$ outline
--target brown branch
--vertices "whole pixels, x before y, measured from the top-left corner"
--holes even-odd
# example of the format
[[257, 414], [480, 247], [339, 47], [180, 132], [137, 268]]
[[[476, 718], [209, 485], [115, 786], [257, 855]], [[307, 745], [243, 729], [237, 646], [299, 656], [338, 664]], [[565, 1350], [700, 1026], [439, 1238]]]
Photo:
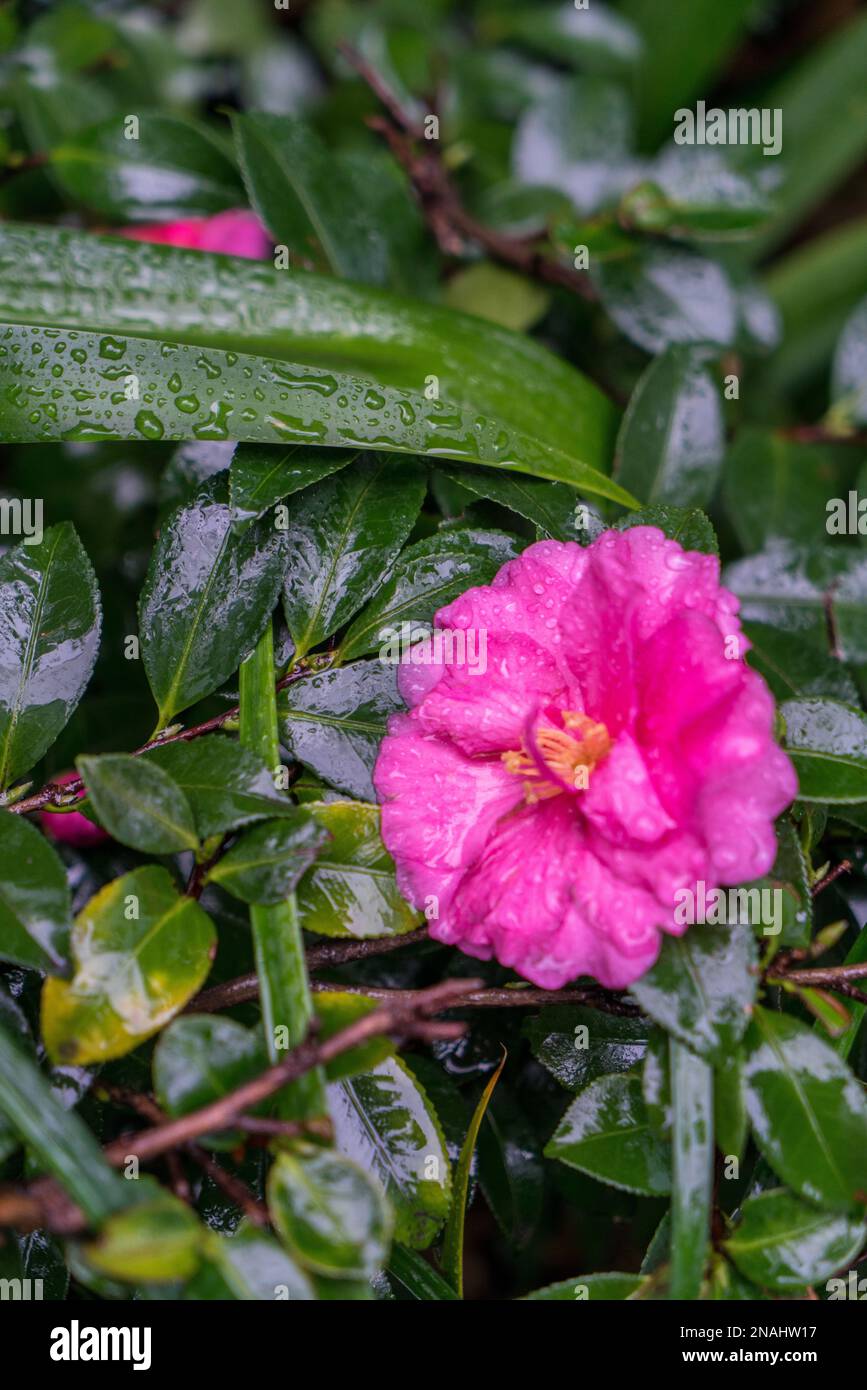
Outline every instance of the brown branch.
[[805, 970], [781, 970], [777, 967], [770, 967], [773, 973], [788, 982], [812, 986], [833, 988], [840, 983], [846, 983], [867, 977], [867, 963], [814, 968]]
[[595, 292], [588, 276], [545, 254], [535, 244], [543, 233], [530, 238], [507, 235], [484, 225], [471, 215], [464, 206], [445, 167], [435, 141], [428, 141], [414, 118], [405, 111], [380, 74], [361, 54], [344, 43], [341, 50], [345, 58], [375, 94], [388, 113], [388, 117], [376, 116], [368, 119], [368, 126], [385, 139], [395, 157], [407, 174], [422, 210], [444, 255], [462, 256], [468, 241], [477, 244], [493, 259], [526, 275], [569, 290], [587, 300], [596, 300]]
[[814, 897], [820, 893], [842, 875], [851, 871], [852, 865], [849, 860], [844, 859], [833, 869], [820, 880], [814, 884], [811, 889], [811, 893]]
[[243, 1213], [254, 1224], [261, 1227], [269, 1225], [269, 1217], [267, 1209], [250, 1191], [242, 1180], [224, 1168], [197, 1144], [191, 1144], [186, 1147], [194, 1160], [211, 1179], [214, 1183]]
[[[69, 808], [86, 795], [83, 779], [77, 778], [64, 784], [49, 782], [37, 792], [9, 805], [6, 809], [19, 814], [26, 814], [48, 806]], [[191, 741], [206, 734], [220, 730], [228, 723], [239, 718], [240, 706], [236, 705], [199, 724], [187, 728], [170, 726], [171, 731], [159, 734], [131, 752], [131, 756], [140, 756], [167, 744]], [[302, 667], [284, 676], [275, 683], [278, 692], [298, 680], [317, 673], [332, 660], [330, 656], [322, 661], [312, 658]]]
[[[133, 1156], [144, 1162], [188, 1144], [207, 1134], [231, 1128], [240, 1117], [291, 1082], [373, 1037], [391, 1035], [398, 1039], [413, 1037], [429, 1040], [458, 1038], [466, 1030], [463, 1022], [435, 1020], [434, 1016], [458, 1005], [462, 997], [477, 990], [483, 982], [477, 979], [447, 981], [414, 993], [411, 1000], [395, 999], [322, 1042], [310, 1035], [284, 1059], [229, 1094], [189, 1114], [116, 1139], [103, 1150], [109, 1164], [120, 1166]], [[43, 1228], [69, 1233], [85, 1228], [85, 1219], [53, 1178], [40, 1178], [24, 1191], [13, 1189], [0, 1192], [0, 1224], [26, 1229]]]

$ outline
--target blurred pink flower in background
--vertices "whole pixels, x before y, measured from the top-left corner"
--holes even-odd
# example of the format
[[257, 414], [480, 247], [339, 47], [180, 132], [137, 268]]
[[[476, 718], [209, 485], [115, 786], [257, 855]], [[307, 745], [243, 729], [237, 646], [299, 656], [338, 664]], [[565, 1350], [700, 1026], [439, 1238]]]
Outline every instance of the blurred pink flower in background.
[[147, 224], [124, 228], [122, 234], [127, 237], [144, 241], [203, 251], [216, 252], [252, 259], [263, 259], [270, 253], [272, 244], [266, 231], [254, 213], [247, 210], [240, 209], [227, 211], [207, 218], [190, 218], [162, 224]]
[[[41, 826], [44, 833], [50, 838], [77, 848], [89, 848], [106, 841], [110, 838], [104, 830], [94, 824], [79, 812], [51, 812], [42, 810], [39, 816]], [[65, 785], [78, 779], [78, 775], [74, 770], [56, 776], [52, 779], [56, 784]]]
[[798, 791], [793, 766], [773, 738], [774, 704], [762, 678], [746, 666], [736, 598], [720, 585], [718, 558], [685, 550], [653, 526], [604, 533], [589, 547], [543, 540], [503, 567], [490, 585], [471, 589], [437, 614], [436, 627], [488, 634], [485, 673], [454, 660], [400, 666], [399, 684], [410, 713], [393, 716], [374, 771], [385, 843], [396, 862], [399, 887], [414, 907], [427, 910], [431, 935], [483, 960], [493, 957], [545, 988], [556, 988], [584, 973], [613, 989], [638, 979], [656, 960], [664, 932], [682, 934], [674, 918], [678, 890], [746, 883], [769, 872], [776, 855], [774, 820]]

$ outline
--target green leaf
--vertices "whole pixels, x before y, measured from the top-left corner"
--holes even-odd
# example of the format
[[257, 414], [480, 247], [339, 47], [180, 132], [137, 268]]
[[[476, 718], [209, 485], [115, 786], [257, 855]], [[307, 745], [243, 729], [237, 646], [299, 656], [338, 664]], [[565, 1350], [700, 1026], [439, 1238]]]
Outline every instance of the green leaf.
[[713, 526], [705, 513], [697, 508], [686, 509], [666, 504], [653, 504], [631, 513], [616, 523], [615, 530], [627, 530], [634, 526], [655, 526], [662, 530], [666, 536], [677, 541], [685, 549], [713, 555], [718, 555], [718, 544]]
[[718, 263], [683, 249], [650, 245], [628, 259], [595, 263], [592, 276], [604, 307], [616, 325], [628, 339], [650, 354], [659, 354], [671, 345], [704, 343], [726, 348], [734, 342], [737, 328], [737, 304], [732, 285], [725, 271]]
[[296, 809], [284, 794], [277, 790], [272, 775], [260, 758], [228, 736], [214, 733], [189, 741], [178, 740], [152, 749], [145, 757], [171, 778], [182, 791], [192, 808], [195, 826], [200, 839], [205, 840], [216, 834], [267, 818], [284, 817], [293, 822], [297, 821]]
[[713, 1116], [713, 1073], [709, 1064], [672, 1037], [669, 1042], [671, 1064], [673, 1169], [672, 1174], [670, 1298], [695, 1301], [699, 1295], [709, 1252], [714, 1143]]
[[665, 146], [649, 171], [649, 179], [628, 192], [621, 201], [617, 216], [621, 224], [634, 230], [698, 240], [721, 241], [741, 239], [768, 218], [772, 204], [761, 178], [763, 170], [755, 177], [741, 167], [722, 149], [670, 144]]
[[645, 46], [645, 56], [639, 72], [638, 107], [642, 130], [649, 147], [671, 133], [672, 111], [710, 89], [713, 77], [722, 69], [729, 53], [733, 51], [753, 9], [752, 0], [732, 0], [722, 7], [713, 0], [671, 0], [662, 8], [652, 0], [626, 0], [623, 16], [636, 27]]
[[786, 700], [792, 697], [825, 697], [850, 705], [858, 705], [858, 691], [854, 680], [842, 662], [808, 645], [796, 634], [780, 630], [766, 623], [744, 622], [743, 629], [751, 645], [747, 655], [748, 664], [763, 676], [777, 700]]
[[831, 1046], [796, 1018], [756, 1008], [746, 1039], [744, 1072], [747, 1111], [759, 1149], [781, 1179], [802, 1197], [832, 1211], [849, 1212], [867, 1202], [867, 1106], [859, 1083]]
[[186, 1279], [196, 1271], [205, 1234], [196, 1213], [181, 1200], [166, 1192], [156, 1199], [132, 1206], [111, 1216], [103, 1227], [97, 1240], [86, 1244], [82, 1252], [89, 1263], [103, 1275], [129, 1283], [166, 1281]]
[[780, 899], [770, 899], [774, 907], [774, 922], [764, 924], [778, 927], [777, 940], [783, 946], [805, 947], [809, 944], [812, 934], [813, 912], [811, 886], [807, 861], [795, 828], [789, 820], [783, 819], [777, 823], [777, 856], [769, 874], [745, 887], [781, 893]]
[[398, 1282], [415, 1300], [426, 1301], [457, 1301], [457, 1296], [451, 1286], [421, 1254], [404, 1246], [397, 1244], [392, 1248], [387, 1271], [390, 1280]]
[[284, 605], [289, 630], [296, 647], [296, 661], [344, 624], [372, 594], [399, 551], [416, 521], [424, 496], [425, 480], [419, 468], [385, 458], [363, 461], [306, 491], [290, 507], [289, 554], [284, 583]]
[[165, 726], [174, 714], [217, 689], [236, 669], [257, 641], [276, 603], [285, 563], [285, 533], [276, 530], [268, 517], [244, 527], [235, 527], [223, 480], [219, 479], [205, 486], [192, 502], [178, 509], [163, 527], [152, 555], [140, 602], [141, 657], [158, 707], [160, 726]]
[[568, 63], [582, 70], [620, 73], [633, 67], [641, 57], [643, 44], [639, 33], [621, 14], [598, 0], [583, 11], [577, 11], [574, 4], [558, 3], [513, 9], [506, 6], [490, 17], [490, 22], [496, 25], [496, 36], [517, 41], [558, 63]]
[[630, 990], [644, 1011], [681, 1042], [709, 1060], [721, 1060], [735, 1047], [746, 1029], [757, 988], [755, 968], [757, 956], [753, 934], [747, 925], [693, 924], [679, 937], [665, 936], [657, 962]]
[[297, 896], [301, 925], [307, 930], [331, 937], [366, 937], [400, 935], [413, 930], [419, 925], [420, 917], [402, 898], [396, 886], [393, 862], [382, 844], [380, 833], [380, 813], [378, 807], [357, 802], [313, 803], [305, 807], [330, 834], [332, 839], [299, 884]]
[[50, 167], [54, 178], [73, 200], [106, 217], [119, 220], [157, 222], [196, 215], [210, 215], [238, 205], [241, 191], [237, 171], [220, 144], [200, 122], [146, 111], [140, 114], [138, 139], [126, 138], [124, 117], [114, 116], [74, 135], [50, 151]]
[[810, 545], [820, 536], [828, 498], [832, 491], [833, 464], [826, 451], [788, 440], [770, 431], [747, 428], [739, 433], [725, 460], [723, 488], [727, 515], [746, 553], [761, 550], [773, 537], [784, 537]]
[[584, 514], [573, 490], [563, 484], [545, 482], [541, 480], [496, 474], [482, 469], [440, 467], [439, 471], [466, 490], [479, 497], [487, 498], [529, 520], [548, 536], [559, 541], [576, 540], [578, 532], [584, 529]]
[[359, 662], [312, 676], [285, 689], [278, 698], [278, 713], [283, 742], [290, 753], [328, 783], [351, 796], [372, 802], [375, 798], [372, 774], [389, 715], [405, 707], [397, 691], [394, 666], [373, 660]]
[[806, 1285], [823, 1284], [835, 1271], [850, 1265], [858, 1255], [867, 1234], [863, 1221], [851, 1220], [842, 1215], [832, 1216], [817, 1210], [783, 1189], [775, 1189], [750, 1198], [744, 1202], [736, 1228], [724, 1243], [724, 1249], [743, 1274], [758, 1285], [784, 1293], [804, 1289]]
[[449, 279], [445, 288], [444, 301], [449, 307], [517, 331], [527, 331], [543, 317], [550, 304], [550, 292], [530, 278], [486, 261], [481, 261], [458, 272]]
[[0, 1026], [0, 1112], [33, 1151], [42, 1167], [56, 1177], [90, 1222], [97, 1225], [132, 1200], [129, 1185], [109, 1167], [96, 1139], [78, 1114], [64, 1106], [37, 1065], [4, 1026]]
[[694, 350], [675, 345], [655, 359], [642, 375], [633, 393], [620, 430], [616, 449], [618, 480], [644, 502], [706, 507], [713, 495], [723, 455], [723, 421], [719, 394], [713, 379]]
[[669, 1144], [660, 1137], [650, 1124], [642, 1097], [640, 1077], [633, 1075], [612, 1075], [601, 1078], [582, 1091], [568, 1109], [544, 1151], [547, 1157], [555, 1158], [607, 1184], [633, 1192], [654, 1196], [666, 1195], [670, 1190], [671, 1153]]
[[334, 1278], [349, 1279], [368, 1277], [385, 1263], [390, 1245], [392, 1221], [389, 1208], [379, 1183], [360, 1166], [342, 1154], [300, 1146], [291, 1152], [279, 1152], [268, 1177], [268, 1204], [272, 1219], [284, 1244], [300, 1263], [314, 1272]]
[[229, 475], [230, 501], [236, 516], [242, 519], [260, 518], [282, 499], [345, 467], [358, 455], [356, 450], [326, 449], [300, 445], [288, 447], [238, 446], [232, 458]]
[[38, 544], [22, 542], [0, 558], [0, 789], [4, 787], [38, 761], [55, 740], [77, 706], [92, 673], [99, 645], [101, 610], [95, 575], [73, 526], [68, 521], [47, 530]]
[[500, 1086], [491, 1100], [478, 1137], [479, 1181], [487, 1204], [510, 1246], [517, 1250], [526, 1248], [538, 1229], [543, 1213], [545, 1197], [545, 1166], [542, 1157], [538, 1124], [510, 1090]]
[[785, 745], [797, 772], [800, 800], [834, 803], [856, 803], [867, 799], [867, 717], [860, 711], [831, 700], [788, 700], [779, 707], [786, 729]]
[[252, 904], [276, 904], [287, 898], [328, 840], [328, 832], [300, 808], [291, 808], [295, 814], [287, 813], [284, 819], [264, 822], [245, 832], [207, 872], [205, 882], [216, 883], [241, 901]]
[[[301, 272], [289, 274], [250, 262], [45, 228], [5, 224], [0, 232], [0, 322], [63, 327], [68, 350], [62, 388], [51, 378], [53, 416], [42, 411], [40, 364], [30, 351], [32, 333], [0, 330], [0, 384], [17, 386], [14, 402], [5, 395], [0, 438], [26, 440], [72, 430], [76, 437], [154, 437], [162, 426], [165, 437], [329, 444], [459, 457], [553, 478], [632, 504], [632, 500], [607, 477], [615, 412], [604, 396], [576, 371], [530, 339], [449, 311]], [[131, 373], [154, 385], [160, 408], [125, 399], [123, 390], [77, 400], [72, 391], [102, 391]], [[26, 370], [10, 372], [16, 349], [27, 353]], [[222, 352], [264, 355], [230, 361]], [[127, 334], [145, 334], [157, 342], [125, 340]], [[167, 388], [179, 376], [179, 393]]]
[[184, 1289], [184, 1297], [191, 1300], [290, 1301], [313, 1301], [316, 1297], [313, 1286], [302, 1270], [272, 1236], [252, 1226], [243, 1226], [231, 1236], [213, 1232], [208, 1234], [202, 1250], [202, 1263], [197, 1273]]
[[69, 941], [72, 914], [70, 893], [64, 865], [43, 835], [22, 816], [0, 810], [0, 959], [53, 974], [66, 974], [70, 966]]
[[103, 887], [77, 915], [71, 939], [76, 971], [70, 982], [47, 979], [42, 996], [42, 1035], [49, 1054], [57, 1063], [81, 1065], [123, 1055], [165, 1025], [199, 989], [210, 969], [215, 943], [214, 925], [198, 903], [178, 893], [166, 869], [148, 865], [133, 871]]
[[522, 1301], [618, 1301], [628, 1299], [644, 1282], [642, 1275], [610, 1272], [576, 1276], [538, 1289], [524, 1296]]
[[766, 624], [797, 635], [802, 642], [828, 653], [829, 622], [833, 627], [836, 653], [844, 661], [867, 662], [867, 563], [862, 550], [840, 546], [811, 547], [810, 551], [778, 539], [761, 552], [727, 566], [722, 579], [742, 600], [741, 619]]
[[[517, 554], [513, 539], [501, 532], [464, 528], [441, 531], [404, 549], [371, 600], [350, 626], [339, 647], [338, 658], [345, 661], [374, 650], [382, 651], [383, 643], [400, 635], [410, 637], [426, 630], [438, 610], [472, 586], [488, 583], [501, 566]], [[482, 494], [496, 498], [498, 484], [505, 491], [523, 492], [525, 488], [553, 489], [558, 486], [527, 479], [496, 478], [494, 490]], [[403, 623], [410, 623], [410, 632], [402, 628]], [[463, 475], [455, 475], [462, 483]]]
[[439, 1123], [421, 1086], [398, 1058], [388, 1058], [368, 1072], [330, 1086], [327, 1094], [338, 1149], [380, 1179], [395, 1214], [395, 1239], [417, 1250], [429, 1246], [449, 1213], [451, 1197], [451, 1172]]
[[147, 854], [170, 854], [199, 848], [190, 804], [183, 792], [167, 773], [155, 764], [130, 755], [108, 754], [96, 757], [82, 757], [77, 760], [77, 767], [86, 785], [88, 795], [101, 824], [120, 842]]
[[[359, 994], [335, 989], [317, 989], [313, 1000], [317, 1023], [317, 1037], [323, 1042], [380, 1007], [378, 1001]], [[325, 1071], [328, 1082], [342, 1081], [360, 1072], [369, 1072], [394, 1052], [394, 1045], [389, 1038], [380, 1036], [359, 1044], [334, 1058], [326, 1066]]]
[[739, 1160], [743, 1157], [748, 1131], [743, 1082], [743, 1053], [740, 1047], [715, 1067], [713, 1090], [714, 1108], [714, 1130], [717, 1147], [725, 1158], [734, 1157]]
[[853, 423], [862, 424], [867, 420], [867, 299], [863, 299], [846, 322], [833, 358], [831, 393], [835, 411], [845, 411], [847, 419]]
[[182, 1116], [220, 1099], [266, 1068], [269, 1062], [261, 1032], [251, 1030], [230, 1019], [217, 1016], [193, 1014], [175, 1019], [161, 1034], [153, 1053], [153, 1090], [161, 1109], [173, 1117]]
[[575, 1094], [601, 1075], [630, 1070], [643, 1059], [652, 1027], [643, 1019], [611, 1015], [583, 1006], [553, 1005], [523, 1024], [522, 1032], [529, 1040], [533, 1056], [565, 1087]]
[[504, 1049], [502, 1059], [485, 1086], [473, 1113], [468, 1130], [461, 1149], [455, 1174], [452, 1205], [443, 1240], [442, 1262], [447, 1275], [459, 1298], [463, 1298], [464, 1238], [466, 1213], [474, 1154], [479, 1132], [492, 1095], [502, 1073], [507, 1054]]

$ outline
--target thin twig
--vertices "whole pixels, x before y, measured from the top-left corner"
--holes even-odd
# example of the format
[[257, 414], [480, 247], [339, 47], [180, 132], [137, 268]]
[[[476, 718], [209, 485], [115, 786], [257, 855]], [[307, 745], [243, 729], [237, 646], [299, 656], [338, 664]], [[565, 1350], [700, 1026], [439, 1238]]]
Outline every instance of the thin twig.
[[854, 964], [798, 970], [787, 970], [781, 971], [777, 968], [771, 967], [772, 973], [789, 982], [818, 987], [827, 986], [832, 988], [841, 983], [845, 983], [867, 977], [867, 963]]
[[[84, 783], [80, 777], [63, 784], [48, 782], [39, 791], [9, 805], [6, 809], [19, 814], [27, 814], [49, 805], [68, 809], [86, 794]], [[179, 727], [158, 735], [132, 751], [131, 756], [140, 756], [160, 747], [177, 742], [188, 742], [209, 733], [219, 731], [230, 721], [239, 719], [240, 707], [236, 705], [199, 724], [186, 728]], [[320, 672], [323, 663], [300, 668], [289, 673], [275, 683], [278, 692], [296, 681]]]
[[842, 875], [851, 871], [852, 865], [848, 859], [844, 859], [819, 881], [813, 884], [811, 892], [814, 897], [820, 893]]

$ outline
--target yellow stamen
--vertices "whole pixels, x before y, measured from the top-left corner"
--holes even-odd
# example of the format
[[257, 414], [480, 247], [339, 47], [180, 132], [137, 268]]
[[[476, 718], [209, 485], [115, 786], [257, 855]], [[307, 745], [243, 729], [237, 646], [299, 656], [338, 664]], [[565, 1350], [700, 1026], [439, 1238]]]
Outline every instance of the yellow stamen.
[[[529, 804], [561, 794], [564, 782], [579, 791], [588, 788], [590, 772], [610, 752], [611, 742], [606, 726], [579, 712], [562, 711], [563, 729], [543, 724], [534, 731], [535, 744], [545, 764], [556, 780], [547, 780], [540, 772], [538, 763], [529, 752], [524, 741], [520, 750], [511, 750], [500, 755], [507, 772], [529, 779], [523, 792]], [[579, 732], [577, 739], [570, 730]]]

